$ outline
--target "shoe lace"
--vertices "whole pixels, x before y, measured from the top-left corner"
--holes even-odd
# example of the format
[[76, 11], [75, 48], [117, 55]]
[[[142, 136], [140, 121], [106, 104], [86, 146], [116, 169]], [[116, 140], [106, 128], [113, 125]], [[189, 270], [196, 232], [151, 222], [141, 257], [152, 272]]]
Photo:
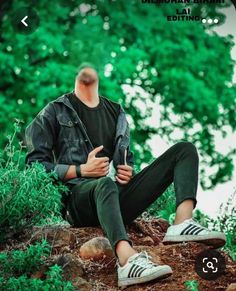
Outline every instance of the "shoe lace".
[[141, 265], [146, 268], [153, 268], [151, 267], [159, 265], [151, 261], [152, 257], [145, 251], [142, 252], [140, 252], [139, 256], [138, 256], [134, 259], [136, 262], [136, 263]]

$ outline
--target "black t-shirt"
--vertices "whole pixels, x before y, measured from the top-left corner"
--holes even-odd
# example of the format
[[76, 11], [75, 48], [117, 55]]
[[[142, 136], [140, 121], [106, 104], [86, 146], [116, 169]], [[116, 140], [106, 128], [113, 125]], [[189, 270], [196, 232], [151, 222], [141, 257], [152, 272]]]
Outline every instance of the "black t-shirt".
[[74, 93], [69, 95], [69, 100], [81, 120], [85, 126], [87, 131], [88, 136], [92, 143], [95, 148], [101, 145], [104, 146], [103, 150], [95, 156], [100, 157], [105, 156], [109, 157], [110, 162], [113, 156], [114, 148], [114, 136], [115, 138], [117, 119], [119, 114], [120, 106], [119, 104], [111, 101], [106, 98], [99, 96], [99, 104], [95, 107], [92, 108], [83, 103]]

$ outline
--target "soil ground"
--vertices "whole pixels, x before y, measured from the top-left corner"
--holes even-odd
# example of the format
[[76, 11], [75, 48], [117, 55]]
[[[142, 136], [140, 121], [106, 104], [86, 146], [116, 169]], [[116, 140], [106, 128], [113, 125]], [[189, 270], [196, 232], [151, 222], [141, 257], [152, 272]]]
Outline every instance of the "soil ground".
[[[196, 289], [187, 289], [185, 285], [185, 281], [198, 281], [198, 291], [220, 291], [226, 290], [231, 283], [236, 283], [236, 265], [225, 252], [219, 250], [226, 260], [226, 268], [224, 274], [216, 280], [207, 281], [198, 276], [194, 268], [195, 260], [199, 253], [205, 250], [209, 249], [209, 247], [199, 243], [184, 243], [164, 246], [161, 242], [168, 225], [165, 221], [156, 219], [145, 221], [140, 219], [135, 221], [127, 229], [129, 237], [131, 238], [135, 249], [139, 251], [147, 251], [156, 262], [170, 265], [173, 270], [173, 275], [165, 279], [128, 287], [124, 290], [131, 291], [131, 290], [138, 291], [145, 290], [156, 291], [154, 290], [163, 291], [194, 290]], [[1, 250], [8, 250], [28, 244], [38, 240], [42, 237], [46, 237], [53, 246], [53, 251], [51, 255], [51, 259], [69, 254], [80, 261], [83, 271], [74, 269], [70, 271], [76, 276], [78, 274], [86, 284], [81, 287], [77, 286], [75, 290], [100, 290], [120, 290], [117, 286], [116, 259], [113, 257], [104, 257], [97, 261], [85, 260], [81, 260], [79, 250], [81, 245], [92, 238], [105, 235], [100, 228], [72, 228], [65, 226], [58, 226], [56, 227], [34, 228], [33, 232], [26, 233], [16, 240], [9, 241], [7, 245], [2, 246]], [[43, 277], [43, 274], [38, 276]]]

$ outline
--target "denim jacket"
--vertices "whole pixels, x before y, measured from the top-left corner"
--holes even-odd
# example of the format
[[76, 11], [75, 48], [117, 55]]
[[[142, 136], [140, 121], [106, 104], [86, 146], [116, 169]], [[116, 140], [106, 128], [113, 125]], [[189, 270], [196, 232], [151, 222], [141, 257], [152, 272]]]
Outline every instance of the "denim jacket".
[[[68, 93], [50, 102], [43, 108], [26, 128], [25, 133], [25, 140], [28, 151], [25, 162], [28, 165], [35, 161], [42, 163], [45, 167], [47, 172], [51, 171], [55, 171], [59, 179], [63, 180], [67, 172], [70, 165], [78, 165], [86, 163], [89, 152], [93, 150], [94, 148], [88, 136], [84, 125], [76, 112], [73, 108], [68, 98], [71, 93]], [[120, 112], [118, 116], [116, 131], [114, 138], [114, 144], [113, 165], [116, 170], [117, 165], [126, 163], [133, 167], [133, 154], [130, 150], [130, 140], [129, 127], [124, 110], [120, 104]], [[66, 180], [66, 185], [75, 184], [86, 178], [80, 177]], [[100, 98], [106, 98], [101, 96], [100, 96]]]

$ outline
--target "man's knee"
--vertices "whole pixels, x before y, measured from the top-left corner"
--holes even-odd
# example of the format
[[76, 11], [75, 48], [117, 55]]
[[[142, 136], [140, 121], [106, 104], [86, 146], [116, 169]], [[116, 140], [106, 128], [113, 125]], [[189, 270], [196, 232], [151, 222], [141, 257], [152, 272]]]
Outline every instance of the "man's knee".
[[108, 198], [114, 197], [113, 195], [117, 196], [118, 197], [119, 192], [117, 187], [114, 181], [109, 177], [102, 177], [98, 179], [97, 184], [95, 189], [94, 194], [95, 199], [100, 198], [104, 201], [104, 198], [106, 201], [106, 197], [110, 197]]
[[97, 183], [99, 186], [111, 189], [115, 189], [113, 188], [117, 189], [117, 187], [115, 183], [111, 178], [111, 177], [104, 176], [106, 177], [102, 177], [98, 179], [98, 183]]
[[112, 184], [115, 184], [113, 180], [112, 181], [111, 177], [105, 176], [106, 177], [101, 177], [100, 176], [99, 181], [104, 184], [110, 184], [108, 185]]
[[184, 151], [185, 152], [189, 152], [193, 153], [197, 156], [198, 156], [198, 152], [196, 147], [193, 143], [186, 141], [180, 141], [182, 142], [178, 142], [176, 145], [179, 149]]

